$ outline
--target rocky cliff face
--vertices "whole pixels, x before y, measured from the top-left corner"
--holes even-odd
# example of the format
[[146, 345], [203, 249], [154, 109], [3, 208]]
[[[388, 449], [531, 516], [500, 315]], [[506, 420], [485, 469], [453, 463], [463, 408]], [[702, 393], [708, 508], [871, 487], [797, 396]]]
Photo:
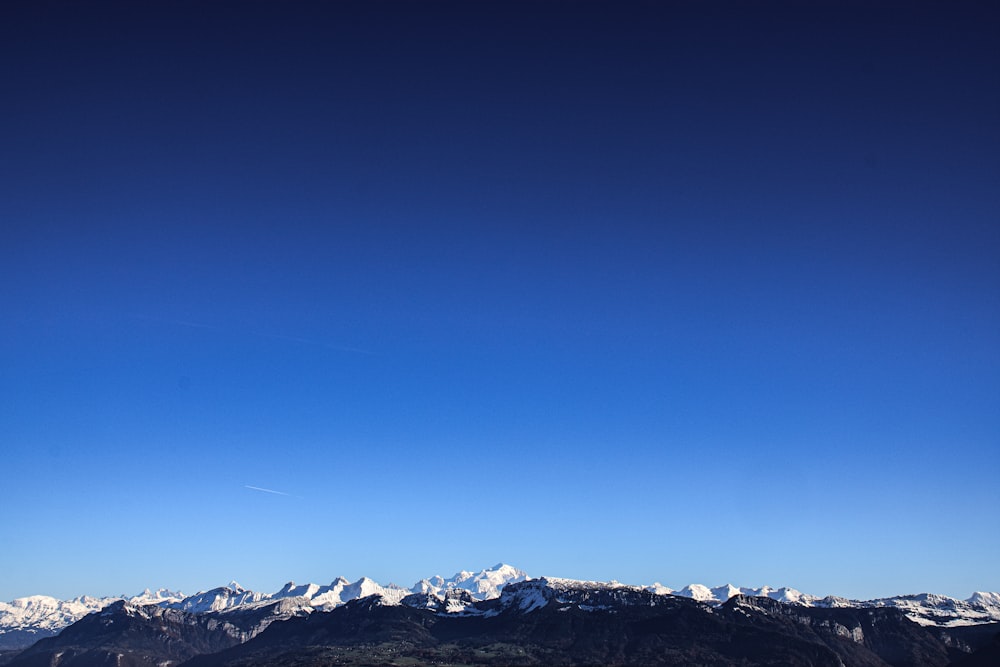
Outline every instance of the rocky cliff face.
[[810, 608], [771, 599], [738, 595], [719, 607], [671, 595], [657, 595], [641, 588], [559, 580], [536, 580], [508, 585], [499, 599], [475, 603], [454, 614], [426, 605], [427, 598], [414, 596], [401, 606], [384, 605], [376, 598], [357, 601], [331, 611], [275, 624], [249, 642], [219, 653], [192, 658], [188, 667], [249, 667], [266, 664], [311, 667], [327, 664], [389, 664], [400, 660], [426, 664], [534, 665], [787, 665], [807, 667], [887, 667], [942, 667], [968, 654], [944, 641], [939, 630], [919, 626], [898, 609]]
[[156, 606], [136, 606], [124, 601], [120, 601], [71, 625], [57, 636], [39, 641], [9, 663], [21, 667], [83, 667], [93, 665], [113, 665], [123, 667], [155, 667], [159, 665], [178, 664], [196, 655], [220, 651], [240, 643], [248, 636], [245, 630], [209, 615], [197, 615]]

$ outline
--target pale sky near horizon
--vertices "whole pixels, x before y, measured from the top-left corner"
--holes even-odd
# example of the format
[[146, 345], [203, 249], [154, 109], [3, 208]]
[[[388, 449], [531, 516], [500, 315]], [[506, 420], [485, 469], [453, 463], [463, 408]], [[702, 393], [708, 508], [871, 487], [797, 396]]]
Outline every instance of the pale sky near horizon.
[[1000, 590], [1000, 102], [998, 13], [983, 3], [124, 3], [8, 2], [0, 12], [0, 340], [0, 477], [3, 481], [0, 601], [27, 595], [113, 595], [162, 586], [192, 592], [236, 581], [271, 592], [290, 579], [326, 583], [340, 575], [410, 585], [420, 578], [508, 562], [530, 573], [631, 583], [770, 585], [859, 599], [930, 591], [965, 598], [976, 590]]

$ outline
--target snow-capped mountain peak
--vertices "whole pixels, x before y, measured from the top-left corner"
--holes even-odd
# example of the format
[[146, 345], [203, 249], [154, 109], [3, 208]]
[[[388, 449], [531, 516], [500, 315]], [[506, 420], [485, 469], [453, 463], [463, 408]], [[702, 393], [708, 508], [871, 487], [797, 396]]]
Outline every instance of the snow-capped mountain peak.
[[528, 578], [526, 573], [510, 565], [499, 563], [490, 568], [485, 569], [477, 573], [464, 570], [447, 579], [438, 575], [417, 582], [412, 589], [413, 592], [440, 594], [450, 589], [463, 589], [469, 591], [475, 599], [491, 599], [499, 596], [501, 590], [506, 584], [522, 581]]
[[186, 597], [183, 593], [163, 588], [153, 591], [147, 588], [140, 594], [126, 599], [131, 603], [139, 605], [160, 604], [172, 602], [178, 602]]
[[710, 593], [715, 601], [726, 602], [729, 598], [742, 593], [741, 589], [727, 583], [728, 584], [710, 589]]
[[296, 585], [294, 581], [290, 581], [281, 589], [270, 597], [276, 599], [294, 597], [304, 597], [308, 599], [312, 599], [324, 588], [316, 584], [312, 584]]
[[679, 596], [686, 597], [696, 600], [705, 602], [709, 601], [718, 602], [713, 591], [706, 586], [699, 584], [690, 584], [675, 592], [674, 594]]
[[654, 583], [645, 587], [645, 589], [655, 594], [660, 595], [666, 595], [675, 593], [674, 589], [665, 586], [659, 582], [654, 582]]
[[974, 592], [971, 597], [965, 601], [974, 605], [991, 606], [1000, 608], [1000, 593], [996, 592]]

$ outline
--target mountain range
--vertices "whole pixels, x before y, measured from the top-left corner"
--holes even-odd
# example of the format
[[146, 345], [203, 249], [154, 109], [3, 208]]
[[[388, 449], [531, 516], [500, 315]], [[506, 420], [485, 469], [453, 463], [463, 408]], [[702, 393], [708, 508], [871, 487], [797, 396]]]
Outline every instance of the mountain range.
[[550, 578], [531, 579], [524, 571], [502, 563], [485, 570], [425, 579], [408, 588], [362, 578], [353, 583], [341, 577], [326, 585], [289, 583], [273, 594], [246, 590], [235, 582], [190, 596], [162, 589], [127, 598], [77, 598], [65, 601], [38, 595], [0, 604], [0, 660], [13, 666], [84, 667], [106, 663], [119, 666], [220, 665], [417, 664], [431, 662], [459, 664], [771, 664], [946, 665], [988, 654], [1000, 623], [1000, 593], [975, 593], [965, 601], [930, 593], [862, 601], [808, 595], [793, 589], [688, 586], [675, 591], [658, 584], [640, 586]]

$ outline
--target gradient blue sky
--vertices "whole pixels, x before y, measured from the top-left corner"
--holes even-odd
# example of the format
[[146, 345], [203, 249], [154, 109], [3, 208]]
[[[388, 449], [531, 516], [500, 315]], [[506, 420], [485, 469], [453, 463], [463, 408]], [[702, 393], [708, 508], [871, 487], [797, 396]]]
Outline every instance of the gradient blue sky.
[[340, 575], [411, 584], [420, 577], [508, 561], [532, 573], [639, 583], [792, 586], [811, 593], [866, 597], [928, 591], [960, 596], [1000, 588], [1000, 111], [998, 16], [983, 3], [554, 3], [5, 3], [0, 11], [0, 310], [0, 473], [3, 483], [0, 597], [133, 593], [151, 585], [197, 591], [229, 581], [272, 591], [289, 579], [325, 583]]

